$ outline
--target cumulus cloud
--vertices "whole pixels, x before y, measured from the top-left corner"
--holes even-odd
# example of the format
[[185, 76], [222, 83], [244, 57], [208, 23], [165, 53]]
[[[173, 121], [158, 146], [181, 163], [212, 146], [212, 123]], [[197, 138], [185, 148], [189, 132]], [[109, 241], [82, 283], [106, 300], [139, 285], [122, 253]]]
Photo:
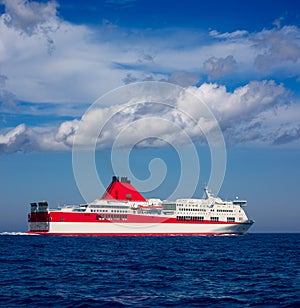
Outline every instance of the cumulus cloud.
[[[273, 36], [280, 36], [296, 46], [287, 49], [285, 55], [283, 47], [280, 52], [281, 56], [275, 56], [276, 46], [270, 49], [263, 41], [271, 36], [265, 30], [255, 33], [239, 30], [228, 33], [221, 33], [214, 29], [207, 33], [192, 29], [153, 29], [143, 30], [122, 28], [107, 21], [97, 27], [73, 24], [60, 19], [57, 13], [57, 3], [53, 1], [41, 2], [19, 0], [5, 1], [5, 12], [0, 19], [0, 56], [1, 74], [7, 76], [5, 91], [14, 94], [17, 100], [33, 103], [90, 103], [106, 92], [125, 83], [144, 80], [167, 80], [185, 86], [195, 84], [194, 80], [204, 80], [207, 76], [211, 79], [224, 76], [234, 70], [235, 76], [243, 82], [248, 82], [247, 78], [257, 79], [270, 78], [269, 73], [273, 66], [278, 67], [278, 63], [272, 63], [271, 59], [282, 64], [280, 74], [284, 76], [299, 75], [300, 69], [296, 54], [299, 28], [295, 27], [288, 32], [288, 27], [271, 29]], [[48, 55], [45, 51], [45, 38], [47, 41]], [[268, 71], [256, 68], [269, 67]], [[285, 57], [289, 61], [280, 61]]]
[[237, 64], [233, 56], [231, 55], [230, 55], [225, 58], [221, 58], [211, 57], [204, 62], [204, 69], [205, 71], [211, 79], [218, 78], [226, 75], [231, 72], [235, 69]]
[[72, 147], [73, 143], [73, 139], [77, 129], [78, 129], [79, 121], [75, 119], [76, 120], [71, 121], [67, 121], [62, 123], [59, 128], [56, 134], [55, 135], [55, 140], [59, 143], [63, 143], [68, 147]]
[[48, 52], [50, 53], [55, 49], [53, 40], [50, 34], [57, 30], [58, 26], [57, 12], [57, 8], [58, 4], [54, 1], [43, 3], [35, 2], [31, 2], [24, 0], [1, 0], [5, 7], [5, 13], [1, 17], [1, 19], [5, 25], [18, 31], [22, 34], [26, 34], [30, 36], [37, 34], [42, 34], [46, 39], [48, 46]]
[[255, 43], [255, 48], [260, 52], [255, 59], [255, 64], [259, 69], [263, 70], [268, 69], [274, 66], [277, 67], [282, 65], [282, 62], [289, 62], [292, 64], [299, 63], [300, 57], [300, 32], [298, 28], [294, 26], [286, 26], [280, 29], [264, 30], [253, 37], [252, 39]]
[[[272, 81], [253, 81], [246, 85], [238, 88], [231, 92], [228, 91], [225, 86], [221, 86], [217, 84], [209, 83], [202, 84], [200, 87], [192, 87], [188, 89], [194, 92], [199, 98], [209, 106], [217, 120], [222, 130], [228, 145], [245, 144], [272, 144], [277, 137], [281, 133], [277, 131], [278, 123], [282, 118], [280, 124], [284, 126], [288, 124], [294, 126], [298, 125], [299, 118], [291, 117], [292, 114], [297, 114], [297, 104], [292, 103], [291, 93], [283, 85], [279, 85]], [[187, 112], [197, 118], [201, 118], [201, 110], [195, 105], [183, 100], [179, 106], [184, 105]], [[290, 115], [286, 113], [285, 119], [282, 116], [282, 110], [292, 110]]]
[[[272, 81], [254, 81], [229, 93], [225, 86], [204, 83], [199, 87], [190, 87], [186, 90], [193, 94], [210, 108], [222, 130], [228, 143], [232, 145], [253, 143], [262, 144], [275, 144], [275, 140], [283, 133], [276, 130], [278, 122], [282, 115], [282, 110], [287, 109], [294, 113], [296, 109], [291, 99], [290, 91]], [[99, 147], [110, 147], [124, 127], [131, 127], [124, 136], [123, 145], [129, 146], [133, 140], [143, 139], [143, 135], [153, 134], [170, 143], [179, 143], [184, 134], [188, 134], [193, 141], [204, 142], [204, 133], [213, 128], [214, 124], [210, 119], [206, 118], [204, 110], [199, 106], [199, 102], [182, 95], [173, 103], [172, 108], [161, 104], [143, 103], [129, 106], [121, 110], [119, 106], [113, 106], [107, 109], [95, 110], [84, 119], [88, 123], [85, 134], [81, 137], [88, 141], [93, 124], [105, 119], [106, 123], [99, 138]], [[151, 140], [144, 140], [142, 146], [148, 146], [159, 145]], [[286, 125], [291, 120], [290, 116], [286, 116], [286, 120], [282, 120], [281, 125]], [[289, 125], [297, 127], [298, 122], [296, 117]], [[296, 137], [290, 140], [297, 141]]]
[[[249, 74], [258, 78], [264, 78], [276, 74], [277, 78], [284, 78], [294, 76], [299, 76], [300, 66], [300, 29], [296, 26], [285, 26], [281, 27], [281, 23], [282, 19], [279, 19], [274, 22], [275, 27], [271, 29], [264, 29], [260, 31], [252, 33], [243, 30], [239, 30], [229, 33], [221, 33], [216, 30], [211, 30], [209, 33], [211, 37], [217, 40], [211, 47], [214, 53], [213, 57], [220, 58], [217, 54], [223, 54], [229, 50], [238, 64], [236, 72], [240, 72], [242, 78], [244, 74]], [[214, 49], [214, 47], [218, 47], [219, 51]]]
[[[299, 142], [300, 136], [296, 105], [291, 102], [290, 92], [281, 85], [277, 84], [273, 81], [254, 81], [231, 92], [224, 86], [205, 83], [198, 87], [190, 86], [174, 100], [167, 103], [148, 101], [146, 96], [144, 100], [136, 101], [132, 100], [126, 104], [116, 104], [109, 106], [99, 106], [88, 111], [81, 120], [64, 121], [59, 127], [35, 127], [29, 128], [24, 125], [20, 125], [0, 135], [1, 152], [6, 153], [15, 151], [44, 150], [61, 151], [70, 150], [79, 126], [81, 124], [81, 132], [75, 141], [82, 146], [89, 146], [92, 140], [97, 140], [97, 148], [110, 148], [117, 139], [120, 146], [132, 146], [138, 141], [140, 147], [161, 146], [167, 143], [176, 144], [184, 143], [187, 135], [194, 142], [205, 143], [205, 135], [214, 129], [215, 123], [209, 118], [199, 101], [203, 102], [211, 110], [222, 130], [228, 145], [249, 144], [281, 145], [287, 143]], [[288, 113], [294, 114], [294, 121], [292, 122]], [[282, 116], [285, 111], [286, 115]]]
[[20, 150], [24, 150], [24, 146], [27, 142], [26, 138], [26, 134], [24, 134], [26, 130], [26, 126], [23, 124], [21, 124], [16, 127], [10, 130], [6, 133], [4, 134], [0, 134], [0, 152], [4, 153], [8, 153], [13, 152]]
[[57, 3], [54, 1], [43, 3], [35, 2], [31, 2], [23, 0], [2, 0], [2, 2], [5, 6], [5, 13], [2, 17], [5, 24], [29, 35], [31, 35], [41, 27], [45, 27], [50, 24], [53, 19], [56, 20], [56, 15]]
[[300, 137], [300, 125], [296, 126], [298, 127], [294, 127], [291, 129], [285, 129], [280, 135], [276, 136], [276, 137], [273, 142], [274, 145], [279, 145], [286, 144], [290, 143], [294, 141], [299, 141]]
[[[74, 118], [96, 99], [108, 91], [123, 85], [138, 81], [156, 80], [167, 81], [186, 87], [206, 102], [215, 115], [229, 143], [236, 144], [251, 141], [273, 144], [293, 143], [298, 141], [298, 119], [293, 118], [295, 112], [287, 113], [283, 107], [289, 110], [296, 110], [289, 91], [282, 85], [269, 80], [274, 78], [279, 81], [291, 76], [299, 76], [300, 68], [300, 29], [295, 26], [282, 27], [280, 22], [275, 22], [276, 28], [251, 33], [243, 30], [222, 33], [215, 30], [205, 33], [195, 29], [153, 29], [143, 30], [122, 28], [106, 20], [97, 27], [72, 24], [61, 19], [57, 14], [57, 2], [51, 1], [2, 0], [6, 12], [0, 16], [0, 91], [1, 111], [15, 108], [15, 114], [21, 114], [67, 116]], [[131, 128], [133, 136], [146, 131], [159, 134], [168, 140], [176, 140], [180, 134], [164, 124], [157, 128], [154, 120], [164, 114], [164, 119], [185, 130], [196, 140], [202, 140], [202, 134], [196, 122], [190, 121], [174, 108], [161, 110], [148, 102], [123, 110], [121, 114], [115, 106], [102, 108], [89, 119], [92, 127], [98, 120], [105, 121], [111, 114], [115, 114], [114, 119], [99, 138], [103, 147], [111, 144], [122, 127], [135, 123]], [[78, 127], [78, 119], [62, 122], [58, 128], [46, 122], [36, 127], [25, 125], [1, 131], [1, 152], [40, 150], [69, 150]], [[243, 85], [230, 92], [224, 85], [204, 82], [225, 76], [234, 72], [237, 85]], [[196, 119], [202, 119], [199, 108], [181, 97], [173, 104], [187, 111]], [[282, 116], [287, 115], [284, 121], [274, 124], [274, 120]], [[147, 115], [153, 118], [146, 121], [140, 121]], [[150, 141], [143, 141], [144, 146], [150, 145]], [[126, 143], [132, 140], [129, 133]], [[234, 79], [231, 84], [231, 88], [235, 88]], [[49, 49], [45, 49], [45, 38]], [[199, 80], [204, 81], [198, 88]], [[274, 71], [279, 73], [273, 78]]]
[[[273, 81], [253, 81], [246, 85], [237, 88], [232, 92], [227, 91], [226, 87], [224, 86], [213, 83], [204, 83], [198, 88], [194, 87], [189, 89], [192, 91], [206, 103], [211, 109], [216, 117], [223, 127], [227, 125], [228, 121], [234, 120], [237, 123], [253, 117], [254, 116], [269, 108], [274, 108], [281, 105], [287, 105], [291, 103], [290, 92], [282, 85], [278, 85]], [[196, 106], [192, 105], [190, 113], [195, 114], [198, 116]]]
[[74, 135], [78, 126], [79, 121], [77, 120], [63, 122], [59, 127], [52, 126], [44, 127], [45, 126], [37, 127], [29, 127], [24, 124], [20, 124], [14, 128], [6, 129], [2, 132], [0, 132], [0, 153], [28, 152], [37, 151], [69, 151], [72, 147]]

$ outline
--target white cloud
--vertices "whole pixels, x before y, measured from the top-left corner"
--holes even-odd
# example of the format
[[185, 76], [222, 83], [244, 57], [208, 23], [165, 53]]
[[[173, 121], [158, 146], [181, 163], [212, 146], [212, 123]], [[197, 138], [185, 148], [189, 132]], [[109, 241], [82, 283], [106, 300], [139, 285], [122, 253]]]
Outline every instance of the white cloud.
[[55, 136], [55, 140], [59, 143], [64, 143], [66, 146], [71, 147], [72, 147], [73, 143], [73, 138], [75, 133], [78, 128], [79, 122], [78, 120], [74, 120], [72, 121], [67, 121], [62, 123], [59, 128]]
[[[278, 136], [277, 125], [281, 118], [283, 109], [292, 110], [280, 124], [284, 125], [288, 124], [292, 127], [297, 127], [299, 121], [299, 117], [290, 117], [297, 109], [297, 104], [292, 102], [290, 90], [285, 89], [283, 85], [278, 85], [273, 81], [253, 81], [246, 85], [238, 88], [231, 92], [227, 91], [226, 87], [215, 84], [202, 84], [199, 88], [193, 87], [188, 89], [194, 92], [212, 111], [218, 122], [222, 130], [228, 145], [245, 144], [257, 144], [271, 145]], [[195, 105], [183, 100], [178, 106], [184, 105], [185, 110], [195, 118], [201, 118], [202, 110]]]
[[204, 62], [204, 69], [211, 79], [212, 78], [218, 78], [224, 76], [229, 73], [230, 73], [235, 69], [237, 64], [233, 56], [231, 55], [230, 55], [225, 58], [221, 58], [211, 57]]
[[85, 114], [81, 121], [76, 120], [63, 122], [59, 128], [53, 127], [33, 127], [29, 128], [24, 125], [20, 125], [0, 135], [1, 152], [25, 151], [34, 150], [71, 150], [74, 136], [80, 124], [82, 126], [80, 135], [75, 142], [80, 145], [90, 145], [90, 141], [98, 137], [98, 148], [110, 148], [119, 137], [119, 145], [126, 146], [132, 146], [138, 139], [140, 147], [161, 146], [167, 142], [174, 144], [182, 143], [187, 134], [195, 142], [201, 142], [205, 140], [203, 134], [207, 134], [216, 125], [206, 115], [205, 110], [199, 104], [199, 100], [206, 104], [214, 114], [224, 134], [227, 144], [263, 144], [267, 145], [299, 142], [299, 126], [298, 105], [291, 102], [290, 94], [288, 90], [272, 81], [255, 81], [229, 92], [224, 86], [204, 83], [199, 87], [191, 87], [187, 88], [188, 93], [195, 95], [198, 99], [191, 99], [191, 96], [181, 95], [174, 101], [170, 101], [166, 104], [162, 102], [149, 102], [145, 96], [144, 102], [131, 100], [128, 105], [116, 104], [111, 106], [94, 108]]
[[7, 129], [6, 128], [4, 132], [0, 133], [0, 153], [26, 152], [39, 151], [68, 151], [72, 148], [73, 140], [74, 135], [78, 126], [78, 120], [76, 120], [63, 122], [58, 128], [53, 126], [43, 127], [45, 126], [37, 127], [29, 127], [24, 124], [21, 124], [15, 127], [16, 128]]
[[[299, 67], [297, 42], [299, 35], [299, 29], [295, 27], [277, 28], [252, 34], [240, 29], [229, 33], [221, 33], [212, 29], [209, 34], [192, 29], [131, 30], [112, 25], [109, 21], [96, 28], [83, 25], [75, 25], [64, 21], [57, 16], [57, 2], [39, 2], [20, 0], [4, 1], [6, 12], [0, 19], [0, 56], [1, 74], [7, 77], [4, 89], [8, 93], [13, 93], [17, 100], [35, 103], [80, 103], [89, 104], [105, 92], [129, 82], [145, 80], [168, 80], [186, 86], [194, 83], [195, 78], [202, 79], [208, 73], [211, 78], [217, 78], [234, 73], [235, 78], [246, 81], [248, 76], [259, 79], [269, 77], [269, 72], [272, 67], [279, 67], [277, 62], [281, 62], [281, 74], [286, 76], [292, 73], [299, 75]], [[280, 37], [282, 42], [288, 42], [286, 51], [282, 48], [276, 51], [276, 42], [271, 45], [273, 37]], [[261, 68], [268, 66], [269, 70], [257, 70], [254, 64]], [[293, 64], [282, 64], [282, 58]]]
[[[215, 80], [225, 76], [232, 79], [231, 88], [234, 88], [234, 81], [246, 84], [230, 92], [223, 85], [204, 83], [199, 87], [188, 88], [202, 98], [213, 111], [223, 130], [229, 143], [239, 143], [248, 140], [260, 140], [266, 143], [279, 143], [289, 139], [284, 137], [275, 142], [281, 136], [297, 136], [290, 139], [292, 143], [298, 138], [296, 120], [292, 119], [287, 131], [274, 129], [272, 117], [266, 115], [268, 111], [275, 109], [281, 110], [291, 100], [289, 91], [283, 86], [271, 81], [253, 81], [273, 78], [273, 73], [277, 71], [276, 80], [292, 76], [299, 76], [300, 68], [300, 31], [298, 27], [288, 26], [280, 28], [280, 23], [276, 23], [276, 28], [253, 33], [242, 30], [222, 33], [215, 30], [205, 33], [195, 29], [158, 29], [136, 30], [121, 28], [107, 20], [97, 27], [71, 24], [58, 17], [56, 1], [40, 2], [20, 0], [4, 0], [5, 12], [0, 18], [0, 89], [1, 111], [29, 115], [46, 114], [60, 116], [75, 116], [96, 99], [108, 91], [128, 83], [145, 80], [162, 80], [188, 87], [208, 77]], [[6, 129], [1, 135], [1, 152], [8, 152], [23, 150], [69, 150], [78, 124], [77, 120], [62, 123], [60, 127], [53, 127], [47, 123], [34, 127], [28, 125], [10, 129], [11, 136]], [[163, 111], [151, 110], [145, 105], [123, 111], [122, 115], [102, 137], [103, 146], [109, 146], [122, 125], [128, 125], [147, 114], [153, 117], [160, 116]], [[186, 129], [193, 138], [201, 140], [201, 132], [195, 125], [173, 110], [164, 110], [165, 119]], [[158, 130], [150, 119], [147, 123], [141, 122], [137, 123], [134, 132], [152, 131], [163, 136], [168, 140], [175, 140], [177, 135], [164, 125]], [[103, 121], [112, 113], [116, 112], [115, 106], [110, 109], [102, 109], [98, 115], [91, 116], [91, 126], [99, 119]], [[193, 117], [198, 118], [199, 110], [188, 102], [182, 101]], [[19, 100], [30, 104], [17, 106]], [[294, 110], [295, 106], [293, 103], [287, 110]], [[283, 113], [279, 113], [275, 118], [281, 117]], [[289, 122], [288, 118], [280, 127]]]
[[54, 1], [44, 3], [24, 1], [20, 0], [1, 0], [5, 6], [5, 14], [2, 15], [2, 19], [7, 26], [12, 27], [20, 31], [31, 35], [35, 32], [38, 32], [40, 27], [45, 31], [50, 31], [53, 20], [56, 20], [57, 9], [57, 3]]
[[20, 150], [18, 149], [23, 150], [22, 147], [26, 141], [24, 137], [25, 137], [24, 133], [26, 130], [26, 126], [23, 124], [21, 124], [4, 134], [0, 134], [0, 151], [5, 153], [14, 152]]
[[51, 1], [44, 3], [35, 2], [31, 2], [23, 0], [1, 0], [5, 6], [5, 13], [1, 16], [1, 20], [7, 27], [12, 28], [17, 31], [21, 34], [26, 34], [30, 36], [36, 34], [43, 37], [46, 41], [48, 53], [51, 54], [55, 48], [53, 42], [51, 35], [58, 29], [59, 25], [59, 21], [57, 17], [57, 4], [55, 1]]
[[289, 129], [285, 128], [284, 131], [282, 128], [280, 134], [277, 136], [276, 137], [273, 142], [275, 146], [276, 145], [281, 145], [290, 143], [296, 141], [299, 143], [300, 135], [300, 125], [296, 126], [298, 127], [293, 127]]
[[211, 36], [215, 38], [228, 39], [234, 39], [243, 37], [248, 35], [249, 33], [248, 31], [244, 30], [238, 30], [231, 32], [229, 32], [221, 33], [215, 30], [212, 30], [209, 32], [210, 36]]
[[275, 68], [290, 65], [296, 65], [299, 70], [300, 66], [300, 31], [297, 27], [293, 26], [286, 26], [280, 29], [264, 30], [253, 37], [252, 39], [255, 43], [255, 47], [259, 53], [255, 59], [255, 64], [259, 69], [264, 70], [269, 69], [275, 66]]

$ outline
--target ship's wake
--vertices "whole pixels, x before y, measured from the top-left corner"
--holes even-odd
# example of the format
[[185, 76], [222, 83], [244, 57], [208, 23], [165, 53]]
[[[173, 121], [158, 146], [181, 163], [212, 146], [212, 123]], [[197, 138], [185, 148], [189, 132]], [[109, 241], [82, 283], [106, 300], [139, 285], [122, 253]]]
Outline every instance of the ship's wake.
[[0, 232], [0, 236], [18, 236], [23, 235], [21, 236], [26, 235], [31, 235], [33, 234], [29, 234], [24, 232]]

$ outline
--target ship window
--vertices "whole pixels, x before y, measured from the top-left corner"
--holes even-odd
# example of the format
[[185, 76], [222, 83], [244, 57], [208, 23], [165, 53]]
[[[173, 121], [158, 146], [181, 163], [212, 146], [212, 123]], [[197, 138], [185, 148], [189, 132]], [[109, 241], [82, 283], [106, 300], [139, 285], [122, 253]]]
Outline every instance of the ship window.
[[215, 222], [219, 221], [219, 217], [210, 217], [210, 220]]
[[235, 222], [235, 217], [227, 217], [227, 222]]

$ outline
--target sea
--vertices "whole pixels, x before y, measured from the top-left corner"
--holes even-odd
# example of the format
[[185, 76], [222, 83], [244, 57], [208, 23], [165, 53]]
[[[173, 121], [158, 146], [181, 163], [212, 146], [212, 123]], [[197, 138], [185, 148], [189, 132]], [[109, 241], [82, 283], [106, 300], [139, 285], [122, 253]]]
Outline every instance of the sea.
[[264, 234], [250, 233], [242, 236], [156, 237], [51, 237], [2, 232], [0, 236], [0, 307], [232, 307], [300, 307], [300, 234]]

